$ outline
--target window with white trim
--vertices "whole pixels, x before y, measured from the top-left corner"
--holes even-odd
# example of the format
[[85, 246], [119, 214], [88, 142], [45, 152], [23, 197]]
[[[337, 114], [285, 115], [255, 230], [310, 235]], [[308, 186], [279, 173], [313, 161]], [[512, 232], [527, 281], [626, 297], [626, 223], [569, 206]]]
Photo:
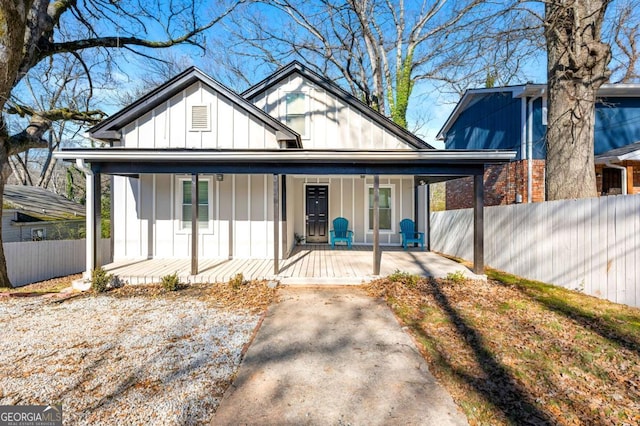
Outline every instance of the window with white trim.
[[[379, 229], [383, 232], [394, 232], [395, 226], [395, 214], [393, 201], [395, 189], [393, 185], [381, 185], [379, 187]], [[369, 231], [373, 231], [374, 225], [373, 217], [374, 207], [374, 190], [373, 185], [367, 185], [367, 198], [368, 202], [366, 220], [367, 218], [367, 228]]]
[[[180, 191], [180, 219], [181, 229], [186, 230], [190, 230], [192, 220], [191, 179], [179, 179]], [[198, 217], [199, 229], [206, 229], [209, 227], [210, 205], [209, 195], [210, 179], [200, 179], [198, 185]]]
[[285, 99], [286, 114], [285, 119], [286, 125], [303, 137], [307, 135], [307, 101], [306, 94], [302, 92], [291, 92], [286, 94]]

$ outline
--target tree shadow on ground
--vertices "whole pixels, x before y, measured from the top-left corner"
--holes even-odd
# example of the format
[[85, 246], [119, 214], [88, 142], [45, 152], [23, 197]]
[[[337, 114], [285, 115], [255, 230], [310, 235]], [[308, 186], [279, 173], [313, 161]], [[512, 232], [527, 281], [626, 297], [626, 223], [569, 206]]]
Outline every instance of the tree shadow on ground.
[[[472, 352], [484, 374], [480, 377], [472, 375], [449, 363], [448, 368], [459, 378], [471, 386], [490, 403], [502, 412], [507, 420], [513, 424], [544, 425], [550, 425], [558, 423], [549, 414], [539, 409], [529, 395], [517, 382], [509, 372], [492, 354], [485, 343], [482, 335], [468, 323], [450, 302], [448, 297], [442, 290], [437, 280], [429, 279], [427, 285], [439, 307], [447, 316], [456, 331], [465, 341]], [[442, 357], [441, 362], [447, 362], [446, 357]], [[423, 336], [429, 340], [429, 336]]]
[[[515, 285], [524, 295], [534, 300], [546, 308], [565, 317], [579, 325], [630, 351], [640, 354], [640, 334], [635, 333], [631, 330], [624, 330], [622, 326], [625, 321], [627, 326], [631, 324], [640, 324], [640, 312], [636, 314], [630, 312], [629, 315], [618, 315], [614, 318], [610, 317], [605, 313], [599, 313], [582, 307], [558, 295], [554, 294], [552, 286], [540, 283], [520, 283]], [[614, 326], [617, 321], [621, 323], [619, 327]]]

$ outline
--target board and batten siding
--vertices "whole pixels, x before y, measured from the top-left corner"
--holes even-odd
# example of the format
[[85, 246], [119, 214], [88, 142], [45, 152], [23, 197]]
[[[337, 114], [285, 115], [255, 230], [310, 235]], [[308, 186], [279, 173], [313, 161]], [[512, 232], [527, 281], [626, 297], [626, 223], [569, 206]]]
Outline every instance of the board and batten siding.
[[[276, 136], [275, 130], [261, 123], [221, 94], [204, 84], [199, 82], [193, 84], [164, 103], [156, 107], [138, 119], [124, 127], [121, 145], [127, 148], [173, 148], [196, 149], [278, 149], [279, 145]], [[190, 129], [192, 107], [205, 107], [209, 118], [206, 128], [198, 130]]]
[[277, 85], [272, 87], [252, 100], [256, 106], [280, 121], [285, 122], [286, 118], [286, 93], [297, 92], [306, 94], [307, 110], [307, 134], [302, 136], [303, 149], [412, 149], [408, 145], [395, 135], [337, 97], [305, 79], [300, 74], [294, 74]]
[[[288, 237], [289, 245], [295, 244], [294, 235], [298, 234], [304, 237], [306, 232], [305, 189], [307, 185], [327, 185], [329, 201], [328, 225], [331, 230], [333, 218], [344, 217], [349, 221], [349, 228], [355, 232], [353, 242], [359, 244], [373, 244], [373, 232], [366, 229], [367, 225], [368, 206], [367, 191], [368, 185], [373, 185], [373, 178], [368, 176], [364, 178], [357, 176], [307, 176], [305, 177], [289, 177], [287, 189], [288, 227], [289, 232]], [[405, 218], [413, 219], [414, 211], [414, 189], [412, 177], [389, 176], [381, 176], [380, 181], [381, 188], [387, 185], [393, 186], [393, 231], [380, 231], [380, 245], [399, 245], [401, 241], [399, 233], [399, 222]]]
[[[130, 259], [164, 258], [189, 258], [191, 254], [191, 229], [181, 229], [181, 181], [191, 179], [191, 175], [157, 174], [144, 174], [137, 178], [115, 176], [113, 180], [114, 244], [114, 261]], [[209, 222], [198, 231], [198, 256], [202, 258], [273, 258], [273, 175], [224, 175], [222, 181], [217, 181], [214, 175], [199, 175], [199, 180], [207, 180], [209, 184]]]
[[[640, 308], [640, 199], [640, 195], [619, 195], [596, 198], [556, 201], [515, 205], [486, 207], [484, 219], [485, 228], [485, 263], [489, 266], [524, 277], [582, 291], [587, 294]], [[473, 227], [472, 208], [431, 213], [432, 250], [471, 260], [473, 258]]]

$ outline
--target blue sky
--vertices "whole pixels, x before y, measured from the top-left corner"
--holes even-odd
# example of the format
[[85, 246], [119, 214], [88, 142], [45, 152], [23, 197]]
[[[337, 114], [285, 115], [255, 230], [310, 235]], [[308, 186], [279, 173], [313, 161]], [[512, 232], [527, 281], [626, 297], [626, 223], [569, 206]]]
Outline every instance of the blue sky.
[[[420, 81], [415, 86], [410, 102], [407, 116], [409, 123], [408, 128], [434, 146], [442, 148], [442, 143], [435, 140], [435, 136], [449, 115], [459, 98], [459, 94], [444, 91], [433, 84], [425, 81]], [[103, 89], [102, 94], [105, 99], [114, 99], [114, 93], [122, 89], [131, 89], [137, 86], [141, 76], [149, 72], [143, 60], [126, 52], [122, 51], [113, 54], [118, 57], [118, 64], [123, 72], [116, 71], [114, 75], [118, 82], [113, 89]], [[182, 62], [180, 69], [193, 64], [207, 71], [213, 68], [206, 62], [212, 60], [207, 56], [203, 56], [201, 50], [187, 46], [179, 46], [171, 49], [173, 56]], [[545, 64], [531, 62], [527, 67], [528, 80], [539, 82], [545, 82]], [[224, 40], [224, 29], [222, 25], [217, 25], [208, 32], [209, 46], [215, 46], [215, 40]], [[253, 83], [258, 82], [268, 75], [269, 70], [264, 67], [258, 67], [256, 73], [248, 78]], [[227, 86], [240, 90], [244, 89], [221, 73], [212, 76]], [[101, 107], [109, 113], [113, 113], [123, 106], [112, 100], [103, 103]], [[158, 51], [146, 51], [147, 54], [155, 55]], [[525, 83], [526, 81], [512, 81], [511, 84]], [[263, 9], [268, 16], [271, 12], [267, 9]], [[162, 34], [154, 33], [158, 38], [162, 38]]]

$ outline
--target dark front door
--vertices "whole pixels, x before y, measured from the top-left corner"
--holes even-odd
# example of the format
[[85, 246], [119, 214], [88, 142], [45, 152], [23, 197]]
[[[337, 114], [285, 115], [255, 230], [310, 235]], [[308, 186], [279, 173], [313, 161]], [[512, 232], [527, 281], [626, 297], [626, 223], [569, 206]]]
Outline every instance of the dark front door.
[[324, 243], [328, 242], [328, 224], [327, 220], [328, 210], [328, 187], [324, 185], [310, 185], [306, 187], [306, 241], [310, 243]]

